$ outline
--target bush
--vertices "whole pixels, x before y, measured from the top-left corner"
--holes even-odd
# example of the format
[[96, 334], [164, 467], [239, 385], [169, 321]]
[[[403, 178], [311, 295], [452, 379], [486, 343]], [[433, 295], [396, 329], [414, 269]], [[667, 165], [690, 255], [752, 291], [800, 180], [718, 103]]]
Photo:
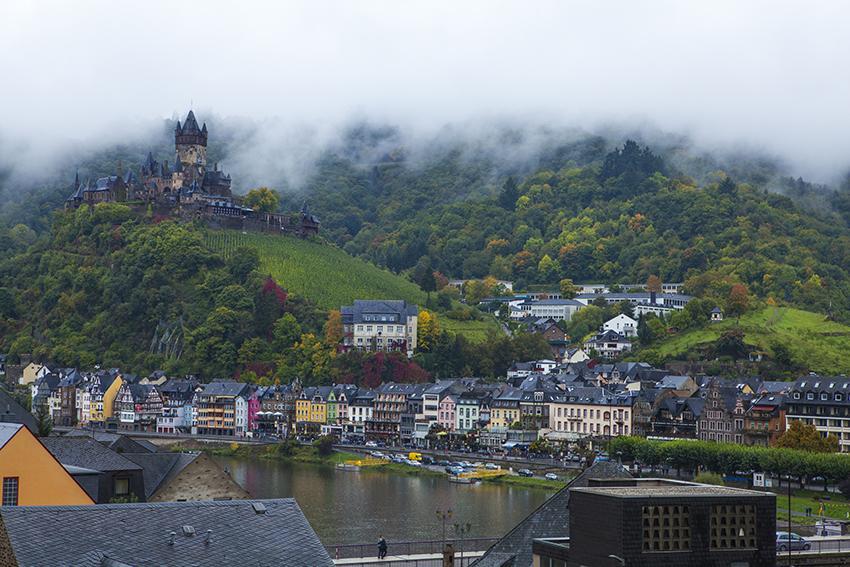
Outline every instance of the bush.
[[333, 452], [333, 445], [335, 441], [333, 437], [329, 435], [325, 435], [320, 437], [313, 442], [313, 444], [317, 451], [320, 456], [330, 456]]
[[722, 476], [716, 473], [703, 471], [699, 473], [694, 479], [695, 482], [705, 484], [716, 485], [720, 486], [725, 485], [723, 481]]

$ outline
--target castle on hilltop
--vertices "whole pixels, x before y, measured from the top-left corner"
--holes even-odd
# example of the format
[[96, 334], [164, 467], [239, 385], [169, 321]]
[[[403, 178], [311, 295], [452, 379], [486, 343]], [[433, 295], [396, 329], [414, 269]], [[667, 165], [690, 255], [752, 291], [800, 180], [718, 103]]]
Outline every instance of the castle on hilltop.
[[134, 206], [152, 207], [157, 213], [178, 218], [204, 220], [209, 226], [278, 233], [294, 234], [304, 237], [317, 234], [321, 222], [304, 207], [296, 215], [259, 212], [242, 205], [241, 200], [231, 194], [231, 176], [220, 170], [216, 162], [210, 170], [207, 166], [207, 149], [208, 131], [205, 123], [199, 128], [194, 112], [190, 110], [183, 124], [178, 121], [175, 130], [176, 157], [172, 166], [166, 161], [161, 163], [155, 160], [151, 151], [135, 173], [131, 168], [124, 172], [120, 167], [116, 174], [82, 182], [76, 174], [72, 194], [65, 200], [66, 209], [74, 209], [84, 205], [92, 206], [102, 202], [119, 202]]

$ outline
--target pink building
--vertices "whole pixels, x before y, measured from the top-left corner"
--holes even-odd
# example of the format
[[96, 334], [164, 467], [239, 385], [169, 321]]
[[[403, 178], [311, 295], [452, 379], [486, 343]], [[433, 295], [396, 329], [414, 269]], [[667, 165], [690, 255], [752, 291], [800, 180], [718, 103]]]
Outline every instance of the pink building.
[[453, 431], [455, 428], [456, 410], [456, 396], [452, 395], [447, 395], [439, 402], [439, 407], [437, 423], [448, 431]]
[[252, 389], [251, 393], [247, 400], [248, 416], [248, 431], [255, 431], [257, 428], [257, 415], [260, 410], [261, 406], [260, 400], [259, 400], [256, 389]]

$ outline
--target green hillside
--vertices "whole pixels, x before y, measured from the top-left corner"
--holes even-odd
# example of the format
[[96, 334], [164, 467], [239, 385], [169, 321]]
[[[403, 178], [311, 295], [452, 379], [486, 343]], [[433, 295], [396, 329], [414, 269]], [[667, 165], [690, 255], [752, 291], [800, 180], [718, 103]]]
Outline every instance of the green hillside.
[[678, 334], [652, 348], [666, 359], [686, 358], [687, 353], [716, 340], [724, 332], [739, 326], [745, 334], [744, 342], [773, 355], [773, 344], [783, 344], [788, 348], [795, 362], [815, 372], [833, 374], [850, 372], [850, 327], [826, 320], [823, 315], [791, 308], [769, 307], [743, 315], [739, 323], [732, 319]]
[[[238, 247], [248, 247], [256, 249], [260, 255], [261, 269], [267, 272], [283, 287], [294, 293], [310, 299], [324, 309], [337, 309], [341, 306], [349, 304], [355, 299], [403, 299], [424, 306], [427, 296], [417, 285], [400, 276], [360, 259], [352, 257], [337, 247], [303, 239], [233, 231], [208, 231], [205, 238], [208, 246], [228, 258]], [[499, 328], [495, 320], [467, 321], [451, 320], [444, 316], [440, 318], [441, 328], [466, 336], [471, 342], [482, 342], [490, 332], [498, 332]]]
[[214, 250], [228, 257], [239, 247], [251, 247], [259, 253], [262, 270], [268, 273], [284, 288], [294, 293], [308, 298], [324, 309], [337, 309], [341, 306], [349, 304], [355, 299], [401, 299], [424, 305], [427, 296], [414, 283], [360, 259], [355, 258], [336, 247], [302, 239], [253, 233], [243, 233], [236, 231], [208, 231], [205, 242]]

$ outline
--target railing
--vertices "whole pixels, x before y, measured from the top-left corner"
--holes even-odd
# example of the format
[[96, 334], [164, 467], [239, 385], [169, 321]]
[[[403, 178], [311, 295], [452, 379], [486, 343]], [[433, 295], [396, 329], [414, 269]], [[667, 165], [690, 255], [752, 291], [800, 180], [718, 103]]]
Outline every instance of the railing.
[[[823, 554], [840, 554], [838, 553], [850, 554], [850, 536], [823, 536], [805, 537], [805, 544], [794, 544], [794, 548], [790, 551], [790, 555], [795, 556], [804, 556], [808, 554], [816, 555]], [[788, 549], [780, 550], [780, 543], [777, 546], [777, 557], [780, 559], [789, 555]], [[808, 549], [804, 548], [808, 545]]]
[[[407, 541], [396, 542], [388, 541], [388, 555], [437, 554], [442, 553], [445, 544], [451, 543], [456, 554], [463, 552], [486, 550], [500, 538], [491, 537], [487, 538], [474, 538], [435, 540]], [[326, 545], [326, 549], [332, 558], [339, 559], [373, 557], [377, 555], [377, 539], [375, 543], [360, 544]]]

